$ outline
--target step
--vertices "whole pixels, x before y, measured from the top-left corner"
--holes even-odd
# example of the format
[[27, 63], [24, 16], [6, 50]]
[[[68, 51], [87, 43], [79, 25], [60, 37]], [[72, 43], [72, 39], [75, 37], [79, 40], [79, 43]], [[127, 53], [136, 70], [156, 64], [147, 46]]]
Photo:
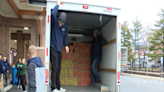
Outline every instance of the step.
[[94, 87], [102, 92], [110, 92], [110, 87], [107, 85], [100, 83], [96, 83], [95, 82]]

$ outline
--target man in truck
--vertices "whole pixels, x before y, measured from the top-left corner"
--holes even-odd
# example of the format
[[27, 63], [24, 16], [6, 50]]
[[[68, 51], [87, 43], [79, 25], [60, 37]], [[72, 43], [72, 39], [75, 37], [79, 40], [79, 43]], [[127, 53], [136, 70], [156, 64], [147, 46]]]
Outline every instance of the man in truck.
[[97, 69], [96, 68], [101, 59], [102, 55], [102, 44], [106, 44], [107, 42], [101, 35], [98, 29], [95, 29], [93, 32], [93, 37], [94, 37], [92, 41], [92, 82], [90, 86], [93, 86], [95, 82], [95, 79], [97, 79], [97, 82], [100, 83], [101, 81], [101, 79]]
[[51, 88], [52, 92], [65, 92], [66, 90], [67, 89], [63, 89], [60, 85], [60, 81], [59, 78], [61, 67], [61, 58], [62, 60], [61, 52], [63, 45], [63, 41], [65, 45], [66, 53], [70, 52], [69, 51], [69, 49], [67, 41], [67, 26], [65, 22], [66, 22], [67, 14], [65, 12], [61, 12], [57, 18], [56, 14], [58, 13], [58, 9], [60, 5], [60, 0], [57, 0], [57, 4], [51, 12], [51, 34], [50, 51], [50, 57], [52, 70], [51, 79]]

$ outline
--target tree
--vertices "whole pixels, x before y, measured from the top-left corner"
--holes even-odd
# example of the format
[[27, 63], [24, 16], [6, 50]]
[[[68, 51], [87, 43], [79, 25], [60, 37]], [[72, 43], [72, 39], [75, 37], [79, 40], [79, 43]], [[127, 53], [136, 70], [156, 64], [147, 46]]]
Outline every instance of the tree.
[[[138, 51], [142, 50], [141, 49], [139, 45], [140, 41], [142, 38], [140, 35], [142, 32], [141, 32], [143, 28], [141, 23], [142, 22], [138, 20], [138, 16], [135, 21], [132, 22], [134, 26], [134, 29], [132, 30], [133, 34], [134, 32], [137, 37], [136, 39], [136, 36], [134, 40], [135, 44], [132, 45], [136, 47], [134, 48], [139, 50]], [[140, 53], [138, 53], [139, 59], [139, 65], [140, 63]], [[136, 42], [138, 42], [138, 46], [137, 47]], [[136, 51], [134, 54], [136, 55]], [[135, 57], [135, 59], [136, 59], [136, 58]], [[141, 66], [140, 65], [140, 67], [141, 67]]]
[[133, 37], [131, 33], [129, 27], [128, 29], [128, 24], [126, 20], [121, 26], [122, 32], [121, 31], [122, 37], [122, 38], [121, 42], [123, 47], [127, 47], [128, 49], [128, 62], [129, 60], [129, 63], [132, 58], [132, 52], [131, 54], [132, 48], [131, 49], [132, 45], [132, 39]]
[[[156, 22], [155, 27], [156, 27], [158, 28], [153, 30], [154, 32], [154, 34], [150, 37], [149, 38], [150, 47], [149, 48], [149, 53], [147, 55], [150, 59], [151, 60], [158, 59], [162, 57], [164, 57], [164, 53], [163, 55], [164, 51], [163, 45], [164, 43], [164, 9], [161, 9], [161, 12], [157, 15], [161, 18], [157, 21]], [[160, 53], [156, 53], [159, 52], [160, 51]]]

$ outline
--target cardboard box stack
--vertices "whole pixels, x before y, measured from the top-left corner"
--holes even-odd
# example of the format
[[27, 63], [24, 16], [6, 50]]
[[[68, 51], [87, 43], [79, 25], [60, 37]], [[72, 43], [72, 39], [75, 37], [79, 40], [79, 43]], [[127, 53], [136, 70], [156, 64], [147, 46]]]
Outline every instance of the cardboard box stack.
[[91, 44], [81, 43], [76, 42], [72, 43], [69, 43], [70, 52], [68, 53], [65, 52], [65, 46], [63, 46], [62, 51], [62, 59], [61, 66], [60, 79], [61, 85], [76, 85], [87, 86], [91, 84], [91, 80], [92, 76], [91, 67], [92, 60], [91, 59]]

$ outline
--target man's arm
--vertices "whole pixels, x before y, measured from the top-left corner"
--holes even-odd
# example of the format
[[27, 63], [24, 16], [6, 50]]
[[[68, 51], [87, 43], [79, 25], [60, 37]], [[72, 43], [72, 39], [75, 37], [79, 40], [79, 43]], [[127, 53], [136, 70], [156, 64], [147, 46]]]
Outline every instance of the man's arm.
[[7, 60], [8, 68], [9, 72], [10, 70], [10, 65], [8, 61]]
[[56, 15], [58, 11], [58, 7], [60, 6], [60, 0], [57, 0], [57, 4], [54, 8], [51, 13], [53, 14], [55, 18], [57, 18]]
[[36, 86], [36, 81], [35, 77], [36, 79], [35, 74], [35, 68], [34, 64], [30, 63], [32, 64], [29, 64], [28, 69], [28, 82], [29, 86], [35, 88]]

